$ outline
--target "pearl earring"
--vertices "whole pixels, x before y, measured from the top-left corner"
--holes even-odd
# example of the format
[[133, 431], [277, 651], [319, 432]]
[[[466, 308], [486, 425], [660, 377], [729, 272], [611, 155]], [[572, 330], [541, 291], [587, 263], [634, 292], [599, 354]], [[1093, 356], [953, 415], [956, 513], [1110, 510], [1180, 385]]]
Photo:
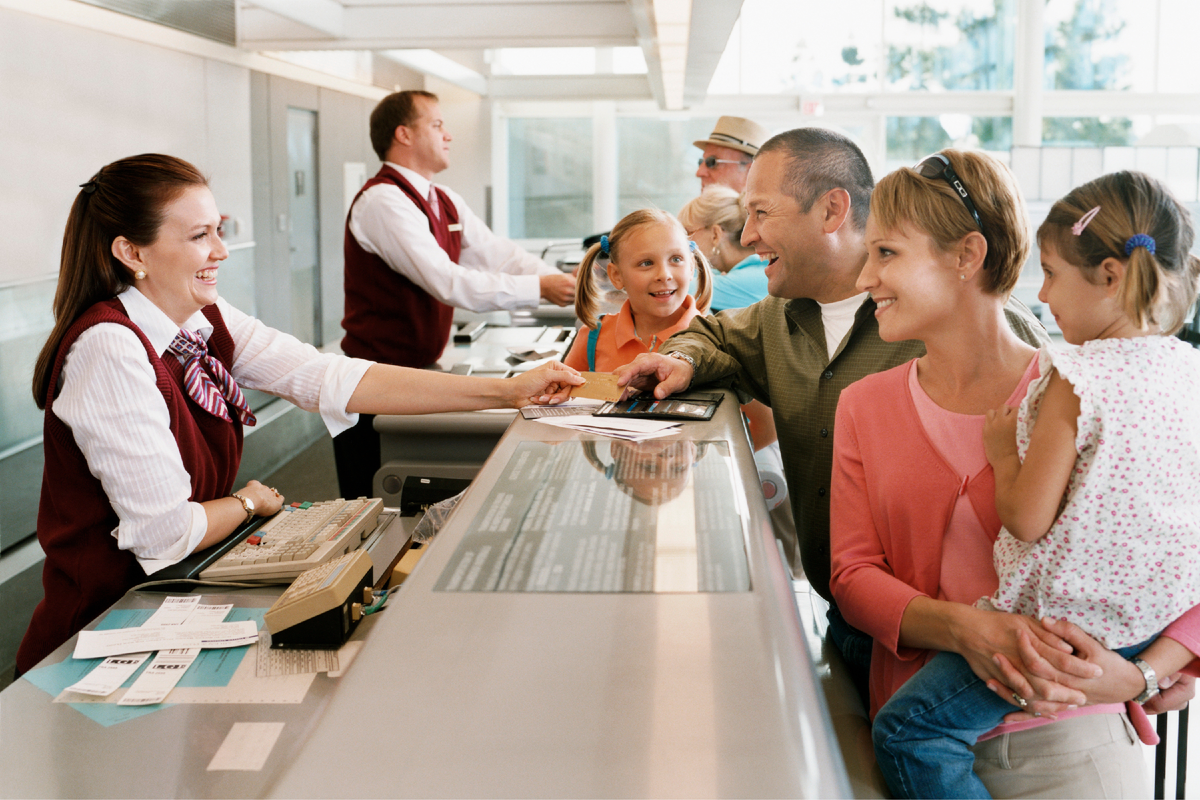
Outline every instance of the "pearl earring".
[[146, 278], [147, 273], [143, 270], [139, 269], [140, 270], [135, 271], [134, 276], [135, 280], [142, 280]]
[[966, 277], [965, 273], [960, 273], [960, 280], [965, 280], [966, 278]]

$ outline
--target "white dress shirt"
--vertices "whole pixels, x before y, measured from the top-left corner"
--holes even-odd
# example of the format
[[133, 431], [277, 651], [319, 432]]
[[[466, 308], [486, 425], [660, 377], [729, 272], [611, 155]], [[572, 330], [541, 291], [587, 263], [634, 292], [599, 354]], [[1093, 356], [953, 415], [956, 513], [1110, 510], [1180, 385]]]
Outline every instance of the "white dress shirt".
[[[457, 210], [462, 230], [462, 249], [459, 262], [455, 263], [438, 244], [429, 227], [429, 220], [418, 206], [394, 184], [384, 183], [369, 187], [355, 203], [349, 218], [349, 230], [364, 250], [380, 257], [392, 269], [447, 305], [478, 312], [537, 306], [541, 297], [539, 275], [560, 274], [558, 270], [527, 252], [510, 240], [495, 235], [468, 207], [459, 195], [442, 186]], [[410, 169], [388, 162], [388, 166], [402, 174], [422, 197], [428, 197], [432, 183]]]
[[[169, 426], [169, 413], [144, 347], [134, 332], [121, 324], [101, 323], [84, 331], [68, 351], [60, 378], [61, 390], [53, 405], [54, 413], [71, 429], [93, 475], [97, 476], [120, 521], [112, 533], [121, 549], [131, 550], [148, 575], [180, 560], [196, 549], [208, 529], [204, 506], [190, 501], [191, 480]], [[305, 410], [319, 412], [332, 436], [354, 425], [358, 415], [345, 412], [348, 401], [371, 362], [323, 353], [291, 336], [271, 328], [219, 299], [217, 304], [234, 342], [233, 376], [239, 385], [281, 396]], [[128, 288], [119, 296], [132, 322], [141, 329], [161, 357], [180, 327], [135, 288]], [[200, 311], [182, 326], [208, 339], [213, 327]]]

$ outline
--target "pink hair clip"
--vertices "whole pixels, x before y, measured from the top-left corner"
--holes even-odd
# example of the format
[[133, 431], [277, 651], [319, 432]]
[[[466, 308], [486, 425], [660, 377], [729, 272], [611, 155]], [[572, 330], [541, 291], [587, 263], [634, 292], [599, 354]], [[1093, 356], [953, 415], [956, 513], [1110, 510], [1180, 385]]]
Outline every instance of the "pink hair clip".
[[1072, 227], [1072, 233], [1076, 236], [1080, 236], [1090, 222], [1102, 209], [1099, 205], [1086, 212]]

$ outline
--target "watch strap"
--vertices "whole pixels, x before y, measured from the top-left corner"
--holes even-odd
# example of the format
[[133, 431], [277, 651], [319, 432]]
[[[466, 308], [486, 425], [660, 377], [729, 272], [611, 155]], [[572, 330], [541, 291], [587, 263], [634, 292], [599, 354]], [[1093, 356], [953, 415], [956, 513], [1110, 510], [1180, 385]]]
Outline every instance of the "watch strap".
[[252, 502], [248, 498], [236, 493], [232, 493], [231, 496], [239, 500], [247, 516], [244, 522], [248, 522], [255, 516], [255, 508]]
[[1130, 660], [1142, 673], [1145, 680], [1145, 688], [1141, 694], [1134, 698], [1134, 702], [1140, 704], [1144, 704], [1160, 692], [1155, 669], [1142, 659], [1136, 657]]

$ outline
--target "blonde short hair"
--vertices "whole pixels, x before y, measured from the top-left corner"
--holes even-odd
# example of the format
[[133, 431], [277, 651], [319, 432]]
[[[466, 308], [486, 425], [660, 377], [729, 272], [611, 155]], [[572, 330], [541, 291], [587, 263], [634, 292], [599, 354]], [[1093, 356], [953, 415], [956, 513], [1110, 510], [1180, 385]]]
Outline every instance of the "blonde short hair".
[[1023, 198], [1012, 173], [1003, 163], [981, 152], [947, 149], [939, 153], [948, 159], [973, 200], [982, 224], [982, 232], [956, 191], [942, 178], [925, 178], [910, 168], [901, 168], [879, 180], [871, 199], [871, 216], [883, 230], [895, 230], [907, 222], [927, 233], [941, 250], [949, 250], [972, 232], [981, 232], [987, 242], [982, 287], [986, 293], [1007, 297], [1015, 286], [1031, 249], [1031, 225]]

